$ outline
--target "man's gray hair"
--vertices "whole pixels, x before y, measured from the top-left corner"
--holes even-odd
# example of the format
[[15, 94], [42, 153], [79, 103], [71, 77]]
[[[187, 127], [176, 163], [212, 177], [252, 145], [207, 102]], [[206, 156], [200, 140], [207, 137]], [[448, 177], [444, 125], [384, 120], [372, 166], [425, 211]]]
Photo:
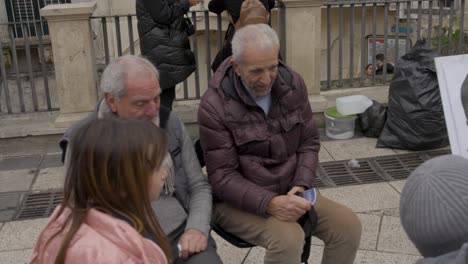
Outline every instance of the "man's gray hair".
[[239, 64], [243, 55], [245, 47], [254, 47], [261, 50], [271, 48], [275, 48], [279, 49], [279, 41], [278, 37], [276, 33], [271, 27], [266, 24], [258, 24], [248, 25], [238, 30], [235, 34], [232, 41], [232, 56], [234, 61]]
[[129, 74], [140, 73], [146, 72], [153, 73], [159, 81], [159, 73], [154, 65], [148, 60], [142, 57], [131, 55], [125, 55], [110, 62], [108, 66], [105, 69], [101, 77], [100, 87], [103, 93], [108, 93], [112, 95], [118, 99], [125, 95], [125, 88], [126, 78]]

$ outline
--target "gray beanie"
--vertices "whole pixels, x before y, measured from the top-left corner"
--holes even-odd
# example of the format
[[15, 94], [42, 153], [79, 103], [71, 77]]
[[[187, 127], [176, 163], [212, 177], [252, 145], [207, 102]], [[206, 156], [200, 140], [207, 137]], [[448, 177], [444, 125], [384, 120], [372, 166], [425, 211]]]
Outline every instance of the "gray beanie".
[[468, 160], [459, 156], [451, 155], [444, 155], [430, 160], [424, 163], [413, 172], [408, 179], [402, 191], [400, 202], [400, 213], [402, 225], [409, 237], [424, 257], [435, 257], [453, 251], [458, 250], [464, 243], [468, 242]]

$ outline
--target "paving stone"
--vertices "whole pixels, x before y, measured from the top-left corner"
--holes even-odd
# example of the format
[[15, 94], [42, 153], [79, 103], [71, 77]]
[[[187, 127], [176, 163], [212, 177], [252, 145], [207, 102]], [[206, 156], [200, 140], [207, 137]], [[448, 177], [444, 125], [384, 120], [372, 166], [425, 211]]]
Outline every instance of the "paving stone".
[[309, 264], [321, 264], [322, 257], [323, 255], [323, 251], [324, 247], [323, 246], [319, 246], [313, 245], [311, 249], [311, 253], [309, 258], [308, 261]]
[[244, 263], [243, 261], [243, 264], [252, 264], [263, 263], [266, 250], [264, 248], [260, 247], [253, 247], [248, 254], [246, 259]]
[[15, 210], [0, 210], [0, 222], [7, 222], [13, 220], [14, 216], [15, 216], [16, 212]]
[[399, 207], [399, 203], [400, 195], [387, 183], [376, 183], [372, 184], [358, 185], [333, 188], [321, 189], [319, 193], [332, 200], [342, 204], [350, 208], [356, 212], [366, 212], [391, 208], [395, 208]]
[[26, 220], [22, 221], [10, 222], [5, 223], [0, 232], [0, 251], [6, 251], [26, 249], [33, 248], [40, 233], [48, 222], [48, 218], [40, 218], [42, 219]]
[[359, 249], [376, 250], [377, 246], [377, 242], [379, 231], [381, 219], [381, 217], [376, 215], [364, 214], [357, 214], [361, 222], [362, 226], [362, 231], [360, 244]]
[[238, 248], [226, 241], [214, 232], [211, 232], [212, 235], [217, 245], [217, 251], [221, 259], [224, 264], [241, 264], [247, 255], [250, 249], [248, 248]]
[[400, 215], [399, 208], [388, 208], [390, 209], [377, 210], [366, 212], [366, 214], [376, 215], [381, 216], [387, 216], [400, 217]]
[[32, 189], [35, 190], [58, 189], [63, 189], [64, 182], [65, 178], [65, 171], [64, 167], [53, 167], [49, 168], [45, 168], [40, 170], [37, 178]]
[[24, 195], [23, 193], [0, 193], [0, 210], [14, 209], [18, 207], [21, 203], [22, 199]]
[[371, 138], [357, 138], [359, 139], [342, 140], [338, 140], [332, 141], [322, 142], [322, 146], [324, 146], [335, 160], [340, 160], [355, 159], [371, 157], [391, 155], [395, 155], [395, 153], [392, 149], [378, 148], [375, 147], [377, 139]]
[[396, 181], [390, 181], [389, 183], [391, 186], [397, 190], [397, 192], [401, 194], [402, 191], [405, 184], [407, 180], [400, 180]]
[[26, 250], [22, 250], [8, 251], [0, 252], [0, 263], [5, 264], [12, 264], [27, 263], [32, 253], [32, 249], [24, 249]]
[[422, 257], [419, 256], [412, 255], [393, 253], [382, 252], [376, 251], [358, 250], [356, 258], [354, 264], [409, 264], [413, 264]]
[[27, 191], [30, 187], [36, 171], [34, 170], [27, 170], [23, 169], [21, 170], [0, 171], [0, 192], [10, 192]]
[[44, 159], [41, 164], [41, 168], [55, 167], [59, 167], [63, 166], [63, 164], [61, 160], [62, 154], [60, 153], [58, 154], [49, 154], [44, 156]]
[[0, 171], [22, 170], [25, 169], [36, 169], [39, 165], [39, 163], [41, 159], [41, 155], [35, 155], [31, 156], [25, 156], [6, 158], [0, 158]]
[[383, 216], [381, 228], [378, 243], [377, 250], [379, 251], [396, 253], [403, 254], [419, 255], [418, 251], [413, 244], [409, 239], [403, 229], [401, 225], [399, 217]]
[[319, 162], [321, 162], [334, 161], [333, 157], [332, 157], [323, 145], [322, 146], [319, 153]]

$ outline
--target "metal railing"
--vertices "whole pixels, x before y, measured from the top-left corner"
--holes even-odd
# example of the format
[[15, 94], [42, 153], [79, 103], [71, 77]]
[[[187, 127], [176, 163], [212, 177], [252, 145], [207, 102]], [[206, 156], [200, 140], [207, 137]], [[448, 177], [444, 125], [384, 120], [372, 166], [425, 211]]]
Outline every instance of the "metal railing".
[[[322, 71], [322, 90], [337, 88], [360, 87], [388, 84], [392, 76], [388, 70], [387, 65], [397, 66], [398, 59], [410, 50], [411, 46], [419, 39], [425, 38], [429, 46], [442, 55], [454, 55], [468, 52], [468, 39], [464, 31], [464, 18], [465, 0], [338, 0], [329, 0], [324, 5], [324, 12], [326, 19], [326, 77]], [[375, 75], [376, 54], [382, 54], [384, 58], [382, 70], [382, 75]], [[369, 75], [365, 72], [368, 65], [373, 69]]]
[[[207, 10], [189, 11], [189, 16], [195, 24], [196, 33], [190, 39], [191, 48], [194, 54], [196, 62], [196, 68], [193, 74], [182, 83], [178, 85], [176, 100], [193, 100], [200, 99], [207, 87], [208, 82], [212, 75], [211, 66], [212, 61], [217, 53], [223, 47], [224, 36], [229, 20], [219, 15], [211, 13]], [[105, 17], [91, 17], [92, 21], [93, 29], [96, 33], [95, 47], [98, 61], [98, 76], [111, 59], [127, 54], [140, 54], [139, 49], [139, 40], [136, 26], [137, 22], [135, 15]], [[277, 29], [281, 45], [281, 55], [285, 58], [285, 10], [282, 2], [277, 1], [277, 6], [273, 11], [277, 16], [276, 23], [271, 26]]]
[[[0, 27], [6, 27], [8, 30], [8, 38], [2, 38], [0, 42], [0, 113], [5, 113], [9, 114], [20, 113], [57, 110], [58, 106], [55, 91], [55, 86], [52, 87], [48, 79], [54, 75], [49, 37], [42, 35], [42, 30], [37, 30], [34, 37], [29, 36], [30, 29], [34, 25], [42, 28], [41, 20], [34, 21], [5, 23], [0, 23]], [[21, 37], [17, 36], [18, 29], [21, 29]]]

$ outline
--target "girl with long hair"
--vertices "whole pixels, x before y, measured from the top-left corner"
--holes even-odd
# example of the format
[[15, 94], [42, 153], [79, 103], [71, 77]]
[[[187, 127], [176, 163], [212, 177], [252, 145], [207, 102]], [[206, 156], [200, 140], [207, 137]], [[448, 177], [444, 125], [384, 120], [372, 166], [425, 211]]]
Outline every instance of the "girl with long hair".
[[61, 205], [56, 208], [47, 225], [39, 237], [31, 258], [31, 263], [171, 263], [171, 252], [169, 244], [152, 210], [151, 201], [158, 197], [167, 175], [164, 160], [167, 154], [167, 140], [164, 132], [150, 122], [138, 120], [126, 120], [113, 118], [95, 120], [79, 128], [73, 136], [70, 144], [64, 188], [64, 199]]

